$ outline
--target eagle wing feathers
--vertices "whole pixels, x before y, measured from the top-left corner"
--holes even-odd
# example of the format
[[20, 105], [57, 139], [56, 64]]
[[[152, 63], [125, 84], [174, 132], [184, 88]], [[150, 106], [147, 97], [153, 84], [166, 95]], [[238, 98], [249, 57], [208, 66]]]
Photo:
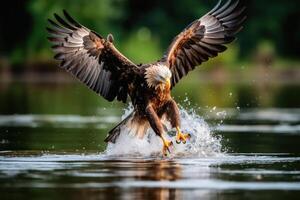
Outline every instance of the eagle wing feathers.
[[64, 10], [63, 12], [65, 19], [56, 14], [53, 14], [57, 22], [50, 19], [48, 20], [52, 28], [46, 28], [50, 35], [49, 40], [53, 45], [52, 48], [55, 53], [54, 58], [60, 61], [60, 67], [71, 73], [74, 76], [91, 89], [109, 101], [112, 101], [116, 98], [120, 101], [126, 102], [128, 94], [128, 86], [133, 80], [138, 68], [137, 66], [118, 51], [110, 41], [105, 40], [102, 36], [78, 23]]
[[233, 2], [229, 0], [222, 6], [222, 1], [220, 0], [216, 6], [209, 12], [199, 19], [194, 21], [188, 26], [176, 37], [174, 39], [163, 58], [161, 61], [166, 63], [166, 64], [170, 69], [172, 73], [172, 87], [174, 87], [181, 78], [186, 75], [197, 66], [211, 58], [216, 57], [219, 53], [223, 52], [228, 48], [224, 45], [231, 43], [235, 39], [235, 35], [242, 29], [242, 23], [246, 18], [244, 14], [245, 7], [241, 7], [238, 0]]

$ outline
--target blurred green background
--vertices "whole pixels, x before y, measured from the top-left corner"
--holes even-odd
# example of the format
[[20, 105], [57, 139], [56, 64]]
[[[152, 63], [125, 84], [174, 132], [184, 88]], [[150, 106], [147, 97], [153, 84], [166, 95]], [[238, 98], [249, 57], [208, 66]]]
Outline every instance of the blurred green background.
[[[115, 44], [120, 51], [133, 61], [138, 63], [155, 61], [161, 57], [174, 37], [191, 22], [200, 17], [213, 8], [218, 0], [154, 0], [150, 1], [132, 0], [62, 0], [58, 1], [38, 0], [17, 0], [6, 2], [6, 7], [2, 9], [0, 21], [0, 110], [2, 114], [9, 113], [73, 113], [94, 114], [95, 106], [109, 106], [110, 104], [102, 100], [79, 83], [75, 82], [73, 78], [57, 67], [58, 63], [54, 61], [45, 29], [47, 22], [47, 18], [53, 18], [53, 13], [61, 14], [64, 8], [82, 24], [106, 37], [109, 32], [115, 36]], [[175, 89], [173, 94], [177, 101], [183, 101], [187, 95], [195, 105], [213, 107], [300, 107], [299, 99], [300, 27], [297, 21], [300, 17], [300, 1], [294, 0], [285, 1], [279, 0], [250, 0], [242, 2], [247, 8], [247, 19], [244, 25], [244, 29], [238, 34], [238, 39], [220, 56], [205, 63], [186, 78]], [[49, 100], [54, 104], [49, 106]], [[84, 104], [84, 107], [77, 107]]]
[[[217, 0], [167, 0], [163, 1], [157, 0], [148, 1], [132, 0], [83, 0], [79, 1], [65, 0], [58, 1], [36, 0], [17, 0], [7, 2], [6, 9], [3, 9], [0, 24], [1, 29], [0, 38], [0, 50], [2, 59], [8, 59], [10, 64], [34, 62], [47, 62], [52, 56], [46, 37], [45, 27], [47, 26], [47, 18], [52, 18], [54, 12], [60, 14], [64, 8], [83, 24], [105, 36], [109, 33], [113, 33], [117, 45], [129, 57], [136, 62], [149, 62], [159, 58], [170, 43], [173, 37], [192, 21], [208, 12], [217, 2]], [[247, 7], [248, 18], [245, 24], [245, 28], [239, 35], [239, 39], [227, 53], [219, 60], [226, 64], [230, 64], [237, 59], [248, 61], [252, 59], [263, 59], [259, 56], [267, 57], [269, 62], [276, 61], [292, 66], [292, 61], [298, 60], [300, 49], [300, 27], [297, 22], [300, 17], [300, 2], [296, 0], [285, 1], [279, 0], [251, 0], [243, 2]]]

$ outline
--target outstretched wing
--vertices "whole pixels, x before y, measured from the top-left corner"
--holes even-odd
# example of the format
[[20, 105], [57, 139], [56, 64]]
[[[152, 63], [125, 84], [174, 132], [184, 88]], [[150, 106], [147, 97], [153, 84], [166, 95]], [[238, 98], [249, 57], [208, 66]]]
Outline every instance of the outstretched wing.
[[245, 7], [241, 7], [238, 0], [233, 2], [229, 0], [222, 7], [222, 1], [220, 0], [214, 9], [201, 18], [193, 22], [180, 33], [174, 40], [167, 51], [162, 60], [171, 69], [172, 75], [172, 88], [184, 76], [186, 75], [197, 66], [211, 58], [216, 56], [227, 49], [224, 45], [230, 43], [235, 39], [235, 35], [242, 29], [242, 23], [246, 18], [244, 14]]
[[56, 53], [55, 58], [60, 61], [60, 67], [69, 72], [91, 89], [102, 96], [109, 101], [113, 101], [117, 96], [117, 100], [126, 102], [128, 94], [128, 85], [134, 80], [134, 76], [139, 68], [124, 56], [116, 49], [111, 41], [106, 40], [101, 36], [78, 23], [65, 11], [64, 12], [65, 20], [56, 14], [54, 14], [57, 21], [56, 23], [50, 19], [48, 20], [52, 27], [47, 29], [50, 35], [48, 38], [53, 44], [52, 49]]

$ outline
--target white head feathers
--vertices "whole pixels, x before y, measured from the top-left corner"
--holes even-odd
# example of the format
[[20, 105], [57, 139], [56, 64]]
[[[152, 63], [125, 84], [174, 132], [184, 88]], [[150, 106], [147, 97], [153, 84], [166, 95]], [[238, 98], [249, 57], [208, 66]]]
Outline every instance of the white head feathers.
[[161, 64], [157, 64], [150, 67], [146, 68], [145, 76], [147, 83], [149, 87], [157, 87], [161, 84], [166, 82], [167, 80], [171, 78], [172, 74], [170, 70], [167, 66]]

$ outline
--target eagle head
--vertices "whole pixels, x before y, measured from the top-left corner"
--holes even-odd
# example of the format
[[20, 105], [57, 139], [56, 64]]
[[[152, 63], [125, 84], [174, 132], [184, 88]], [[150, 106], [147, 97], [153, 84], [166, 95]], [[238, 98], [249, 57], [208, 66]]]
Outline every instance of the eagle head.
[[155, 64], [147, 68], [146, 69], [145, 73], [145, 77], [148, 87], [152, 87], [156, 89], [159, 88], [164, 89], [162, 88], [167, 88], [169, 89], [171, 84], [170, 83], [170, 79], [172, 75], [172, 74], [169, 68], [166, 66], [162, 64], [158, 63], [159, 64]]

